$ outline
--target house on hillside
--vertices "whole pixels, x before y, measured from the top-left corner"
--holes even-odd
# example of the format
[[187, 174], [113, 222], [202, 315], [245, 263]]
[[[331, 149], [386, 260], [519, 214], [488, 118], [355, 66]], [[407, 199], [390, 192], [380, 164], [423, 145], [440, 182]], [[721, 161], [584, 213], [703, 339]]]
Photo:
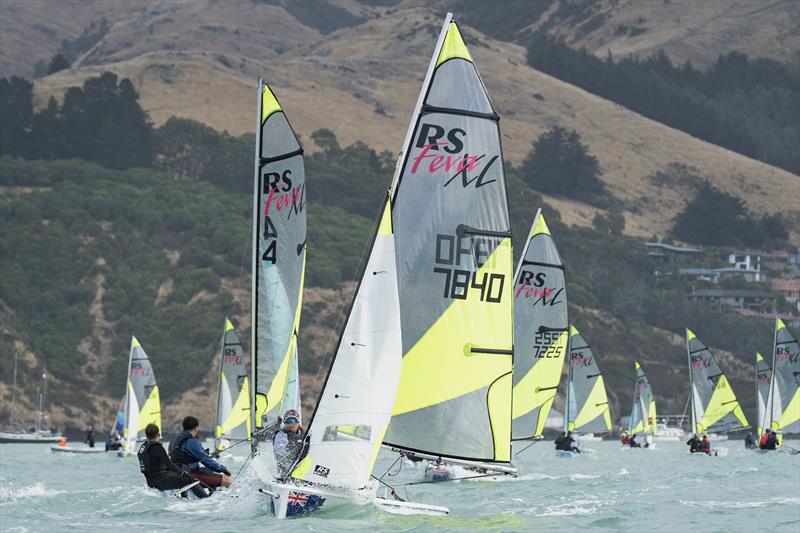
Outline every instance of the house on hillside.
[[772, 294], [764, 291], [754, 290], [745, 290], [737, 289], [733, 290], [715, 289], [708, 290], [696, 290], [686, 295], [687, 300], [692, 301], [703, 301], [718, 307], [734, 310], [745, 310], [762, 313], [768, 312], [775, 313], [776, 309], [776, 297]]
[[786, 301], [794, 305], [796, 310], [800, 312], [800, 279], [772, 279], [770, 282], [772, 289], [782, 295]]
[[720, 269], [725, 271], [725, 275], [741, 275], [748, 281], [757, 281], [755, 282], [765, 281], [761, 267], [762, 258], [760, 254], [748, 252], [733, 252], [725, 255], [727, 255], [727, 261], [730, 266], [726, 269]]

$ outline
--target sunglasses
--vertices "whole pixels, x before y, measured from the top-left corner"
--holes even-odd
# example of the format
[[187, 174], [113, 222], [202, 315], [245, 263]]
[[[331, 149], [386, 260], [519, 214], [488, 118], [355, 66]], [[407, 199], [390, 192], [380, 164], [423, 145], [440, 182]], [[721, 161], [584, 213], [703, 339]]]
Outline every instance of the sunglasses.
[[287, 417], [284, 421], [285, 424], [298, 424], [299, 422], [298, 418], [290, 417], [288, 419]]

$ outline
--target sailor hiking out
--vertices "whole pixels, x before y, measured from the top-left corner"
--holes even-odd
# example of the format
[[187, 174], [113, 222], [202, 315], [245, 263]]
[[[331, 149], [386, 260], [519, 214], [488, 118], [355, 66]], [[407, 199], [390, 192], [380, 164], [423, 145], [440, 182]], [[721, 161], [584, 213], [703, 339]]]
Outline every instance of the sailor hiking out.
[[277, 478], [282, 479], [288, 476], [292, 467], [296, 462], [303, 448], [304, 432], [300, 424], [298, 413], [294, 410], [288, 410], [283, 417], [283, 428], [275, 434], [273, 441], [273, 446], [278, 474]]
[[[170, 460], [160, 441], [161, 437], [158, 426], [151, 423], [146, 426], [145, 433], [147, 439], [140, 447], [137, 455], [140, 469], [146, 480], [148, 486], [160, 490], [173, 490], [182, 488], [192, 483], [193, 479], [187, 472]], [[205, 490], [198, 486], [193, 486], [190, 491], [199, 498], [203, 498], [209, 495]]]
[[183, 430], [176, 439], [171, 442], [169, 448], [169, 456], [177, 465], [186, 465], [191, 476], [210, 487], [231, 486], [231, 474], [225, 466], [211, 458], [197, 438], [199, 423], [196, 417], [186, 416], [182, 423]]

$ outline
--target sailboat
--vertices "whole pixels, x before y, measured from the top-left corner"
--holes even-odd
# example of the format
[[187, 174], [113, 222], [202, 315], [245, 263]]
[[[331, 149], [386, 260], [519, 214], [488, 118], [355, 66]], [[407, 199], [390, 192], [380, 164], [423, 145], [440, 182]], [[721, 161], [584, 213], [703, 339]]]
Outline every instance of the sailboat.
[[[306, 257], [306, 201], [303, 150], [274, 93], [263, 80], [259, 80], [253, 197], [251, 317], [251, 387], [250, 426], [260, 439], [270, 440], [286, 410], [293, 409], [299, 413], [301, 404], [297, 354], [297, 337], [299, 327]], [[258, 452], [259, 438], [251, 440], [251, 454]]]
[[[565, 404], [564, 425], [564, 431], [571, 432], [584, 436], [584, 440], [600, 440], [593, 434], [611, 431], [611, 418], [609, 405], [603, 377], [596, 358], [591, 348], [574, 325], [570, 325], [570, 331], [567, 391]], [[561, 456], [573, 452], [562, 452], [557, 454]]]
[[689, 367], [690, 385], [691, 420], [693, 433], [699, 435], [713, 433], [724, 433], [730, 431], [749, 427], [747, 420], [731, 386], [726, 377], [717, 364], [713, 355], [708, 348], [691, 330], [687, 329], [686, 334], [687, 354]]
[[628, 430], [628, 434], [632, 436], [639, 434], [643, 435], [645, 447], [651, 447], [656, 436], [656, 403], [650, 383], [639, 363], [635, 361], [636, 379], [631, 412]]
[[512, 432], [512, 440], [541, 439], [546, 421], [554, 401], [561, 376], [569, 339], [569, 326], [563, 264], [541, 210], [538, 209], [515, 273], [514, 300], [514, 354]]
[[[512, 254], [497, 117], [453, 18], [447, 14], [421, 90], [394, 177], [344, 329], [307, 434], [307, 450], [291, 473], [292, 482], [271, 485], [272, 506], [277, 517], [298, 516], [335, 499], [352, 501], [357, 494], [373, 497], [375, 489], [368, 484], [381, 444], [397, 452], [510, 471], [512, 338], [513, 308], [510, 283]], [[375, 497], [377, 507], [394, 513], [448, 514], [447, 508], [404, 501], [392, 491], [394, 498]]]
[[763, 435], [764, 430], [769, 426], [766, 420], [767, 406], [767, 399], [769, 395], [772, 378], [772, 369], [763, 357], [761, 353], [756, 353], [756, 387], [757, 421], [757, 436]]
[[800, 348], [796, 339], [780, 319], [776, 319], [775, 327], [772, 372], [767, 400], [766, 414], [763, 427], [777, 432], [779, 445], [781, 445], [785, 434], [800, 433]]
[[215, 419], [214, 450], [217, 454], [233, 444], [249, 439], [251, 429], [250, 404], [250, 395], [247, 370], [244, 363], [242, 345], [234, 327], [226, 316], [220, 347], [220, 366], [216, 415]]
[[148, 356], [134, 335], [132, 336], [130, 349], [125, 402], [125, 426], [123, 432], [123, 446], [118, 452], [118, 456], [125, 457], [135, 454], [137, 440], [144, 439], [144, 428], [151, 423], [155, 424], [161, 428], [160, 395], [153, 368]]
[[53, 443], [61, 441], [63, 437], [58, 433], [45, 429], [44, 426], [49, 419], [46, 411], [47, 387], [47, 375], [46, 371], [42, 373], [42, 385], [37, 387], [36, 398], [36, 416], [34, 425], [28, 432], [17, 432], [13, 431], [15, 420], [17, 385], [17, 355], [15, 351], [13, 378], [11, 413], [11, 427], [12, 431], [4, 432], [0, 432], [0, 443]]

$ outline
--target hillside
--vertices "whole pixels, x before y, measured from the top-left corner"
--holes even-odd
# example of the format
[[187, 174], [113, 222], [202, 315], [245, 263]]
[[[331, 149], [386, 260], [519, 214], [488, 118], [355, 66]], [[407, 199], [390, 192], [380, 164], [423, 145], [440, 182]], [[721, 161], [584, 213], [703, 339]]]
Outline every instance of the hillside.
[[[63, 71], [36, 81], [35, 92], [40, 106], [52, 95], [59, 97], [66, 88], [109, 69], [134, 81], [144, 107], [157, 125], [174, 115], [194, 119], [235, 134], [249, 132], [252, 121], [253, 82], [259, 75], [270, 81], [291, 116], [297, 132], [306, 140], [315, 129], [334, 126], [338, 138], [346, 145], [361, 139], [374, 148], [397, 153], [438, 26], [438, 19], [423, 9], [405, 9], [351, 28], [340, 29], [315, 44], [301, 45], [267, 61], [232, 52], [193, 50], [149, 52], [130, 59]], [[689, 194], [686, 188], [658, 187], [651, 176], [675, 163], [689, 167], [693, 173], [710, 179], [716, 186], [743, 199], [756, 214], [780, 211], [798, 221], [798, 209], [775, 202], [775, 198], [797, 191], [798, 176], [704, 142], [646, 118], [526, 66], [524, 47], [494, 40], [470, 28], [464, 33], [502, 120], [505, 159], [519, 165], [538, 135], [554, 124], [576, 129], [600, 161], [608, 188], [626, 204], [626, 233], [639, 236], [664, 235], [678, 211], [683, 208]], [[553, 198], [568, 222], [588, 225], [597, 209]]]

